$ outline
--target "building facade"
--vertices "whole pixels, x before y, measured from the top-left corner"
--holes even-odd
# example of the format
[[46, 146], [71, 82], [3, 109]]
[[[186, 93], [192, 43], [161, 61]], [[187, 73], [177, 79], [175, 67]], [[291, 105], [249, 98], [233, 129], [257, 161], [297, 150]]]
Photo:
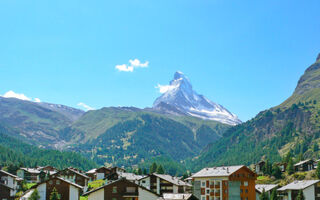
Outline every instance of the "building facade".
[[256, 174], [246, 167], [242, 165], [243, 166], [231, 166], [221, 167], [205, 168], [196, 173], [192, 176], [194, 185], [193, 186], [193, 193], [198, 199], [203, 200], [256, 200], [255, 186]]

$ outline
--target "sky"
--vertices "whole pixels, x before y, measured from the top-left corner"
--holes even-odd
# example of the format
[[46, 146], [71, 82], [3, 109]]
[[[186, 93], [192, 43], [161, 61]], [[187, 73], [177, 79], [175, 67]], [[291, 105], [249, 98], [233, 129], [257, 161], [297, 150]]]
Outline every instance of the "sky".
[[320, 52], [320, 0], [299, 1], [295, 0], [199, 0], [160, 0], [72, 1], [47, 1], [43, 0], [35, 1], [1, 0], [0, 8], [0, 95], [17, 95], [28, 100], [56, 103], [84, 109], [97, 109], [110, 106], [133, 106], [141, 108], [152, 106], [153, 101], [162, 94], [156, 86], [168, 84], [177, 70], [182, 71], [190, 80], [195, 91], [222, 105], [245, 121], [252, 118], [261, 111], [281, 103], [292, 94], [299, 78], [307, 67], [313, 63]]

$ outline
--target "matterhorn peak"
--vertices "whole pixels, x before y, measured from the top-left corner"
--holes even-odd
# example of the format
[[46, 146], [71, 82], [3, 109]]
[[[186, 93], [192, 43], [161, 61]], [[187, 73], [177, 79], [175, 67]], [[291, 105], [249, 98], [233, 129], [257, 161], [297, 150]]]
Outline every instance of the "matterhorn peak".
[[316, 61], [320, 61], [320, 53], [319, 53], [317, 58]]
[[233, 114], [226, 109], [222, 106], [211, 101], [202, 95], [197, 94], [193, 89], [189, 79], [180, 71], [176, 71], [173, 79], [168, 87], [169, 89], [159, 97], [155, 101], [153, 105], [153, 109], [159, 112], [168, 114], [183, 115], [187, 115], [196, 117], [208, 120], [212, 120], [221, 122], [226, 124], [235, 125], [241, 123], [237, 116]]

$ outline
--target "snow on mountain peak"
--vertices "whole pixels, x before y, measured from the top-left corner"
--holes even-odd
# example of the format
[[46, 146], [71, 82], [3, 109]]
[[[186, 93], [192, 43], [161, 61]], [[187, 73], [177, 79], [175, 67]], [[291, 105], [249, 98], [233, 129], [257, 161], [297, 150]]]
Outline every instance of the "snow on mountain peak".
[[174, 80], [170, 81], [170, 85], [161, 87], [166, 87], [166, 90], [163, 90], [163, 94], [155, 100], [153, 105], [153, 109], [157, 111], [169, 114], [175, 114], [180, 115], [182, 114], [192, 116], [208, 120], [213, 120], [232, 125], [235, 125], [241, 123], [237, 116], [230, 112], [222, 106], [211, 101], [202, 95], [197, 94], [193, 89], [189, 79], [181, 72], [177, 71], [174, 75]]

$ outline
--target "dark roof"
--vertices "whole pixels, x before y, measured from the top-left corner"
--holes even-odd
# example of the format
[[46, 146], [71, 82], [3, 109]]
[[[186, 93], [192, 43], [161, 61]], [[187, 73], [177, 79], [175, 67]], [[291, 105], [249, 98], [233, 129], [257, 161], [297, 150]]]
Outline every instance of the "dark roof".
[[59, 177], [55, 177], [50, 179], [49, 179], [45, 181], [39, 183], [31, 187], [30, 189], [36, 188], [40, 185], [45, 183], [53, 179], [58, 179], [69, 184], [74, 186], [80, 189], [83, 189], [83, 187], [77, 184], [72, 182]]
[[77, 171], [71, 168], [67, 168], [63, 170], [56, 173], [56, 174], [60, 174], [60, 172], [68, 170], [83, 177], [87, 179], [90, 179], [90, 177], [88, 177], [88, 176]]
[[159, 197], [161, 196], [152, 191], [144, 187], [139, 185], [124, 178], [121, 179], [119, 179], [115, 181], [109, 183], [93, 190], [85, 193], [84, 192], [83, 196], [86, 196], [103, 188], [114, 184], [121, 181], [125, 181], [137, 186], [138, 187], [139, 187], [149, 192], [154, 194]]

